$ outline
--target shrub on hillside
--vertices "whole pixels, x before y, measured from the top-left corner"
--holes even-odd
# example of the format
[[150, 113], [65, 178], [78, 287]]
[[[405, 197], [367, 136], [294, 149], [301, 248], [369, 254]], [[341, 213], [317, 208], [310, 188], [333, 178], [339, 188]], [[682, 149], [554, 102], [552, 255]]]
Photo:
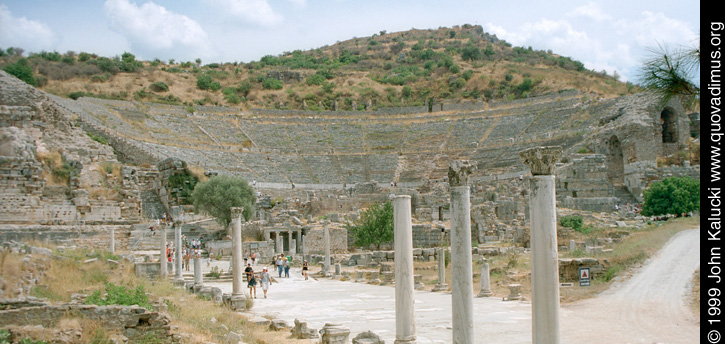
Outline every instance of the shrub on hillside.
[[28, 63], [27, 59], [22, 58], [17, 61], [4, 67], [3, 70], [8, 73], [25, 82], [33, 86], [37, 86], [37, 82], [34, 75], [33, 69]]
[[150, 90], [154, 92], [167, 92], [169, 89], [168, 85], [166, 83], [162, 82], [153, 82], [149, 87]]
[[222, 88], [221, 84], [218, 82], [213, 80], [211, 76], [207, 75], [201, 75], [197, 77], [197, 87], [202, 90], [207, 90], [216, 91]]

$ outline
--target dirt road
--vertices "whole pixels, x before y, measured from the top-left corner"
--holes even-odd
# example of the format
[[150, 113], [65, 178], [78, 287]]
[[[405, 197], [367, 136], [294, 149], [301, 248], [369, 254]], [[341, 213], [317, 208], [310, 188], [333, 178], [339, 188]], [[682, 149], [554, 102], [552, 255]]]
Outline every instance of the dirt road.
[[562, 338], [564, 343], [586, 343], [590, 344], [607, 343], [644, 343], [683, 344], [698, 343], [700, 325], [686, 305], [687, 297], [691, 287], [692, 277], [700, 262], [700, 229], [694, 229], [679, 233], [670, 240], [656, 255], [651, 258], [629, 279], [612, 287], [597, 297], [562, 307]]

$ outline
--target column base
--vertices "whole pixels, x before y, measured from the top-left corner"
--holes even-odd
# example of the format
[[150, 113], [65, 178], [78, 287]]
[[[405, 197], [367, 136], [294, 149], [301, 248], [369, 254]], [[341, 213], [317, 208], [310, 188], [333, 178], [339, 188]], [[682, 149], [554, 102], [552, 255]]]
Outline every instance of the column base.
[[491, 290], [481, 290], [479, 294], [478, 293], [478, 297], [491, 297], [493, 294]]
[[434, 288], [431, 290], [435, 292], [446, 291], [448, 290], [448, 288], [447, 284], [436, 284]]
[[182, 278], [175, 278], [173, 284], [177, 287], [183, 287], [185, 284], [186, 283], [184, 279]]
[[234, 293], [229, 300], [229, 305], [231, 309], [235, 311], [246, 310], [246, 296], [243, 294], [236, 295]]
[[396, 339], [394, 342], [394, 344], [415, 344], [416, 342], [416, 338], [411, 338], [413, 339]]

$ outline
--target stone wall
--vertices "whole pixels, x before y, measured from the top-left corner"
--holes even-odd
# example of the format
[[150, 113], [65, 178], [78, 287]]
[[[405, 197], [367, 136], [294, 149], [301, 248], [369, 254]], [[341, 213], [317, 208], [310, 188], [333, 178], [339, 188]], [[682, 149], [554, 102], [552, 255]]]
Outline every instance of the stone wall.
[[[312, 254], [324, 254], [325, 250], [324, 232], [324, 228], [311, 228], [305, 237], [305, 248], [307, 253]], [[348, 248], [348, 236], [347, 229], [343, 228], [333, 227], [329, 227], [330, 243], [330, 249], [331, 253], [339, 253], [346, 252]]]
[[[47, 328], [55, 326], [61, 318], [78, 317], [98, 321], [107, 331], [118, 331], [124, 336], [132, 341], [140, 340], [146, 336], [151, 335], [166, 343], [175, 343], [179, 340], [171, 334], [170, 319], [167, 314], [147, 310], [138, 306], [119, 306], [115, 305], [105, 306], [74, 304], [52, 305], [46, 304], [23, 308], [17, 308], [5, 310], [0, 310], [0, 325], [5, 326], [33, 326], [40, 325]], [[4, 304], [4, 301], [0, 301], [0, 306]]]

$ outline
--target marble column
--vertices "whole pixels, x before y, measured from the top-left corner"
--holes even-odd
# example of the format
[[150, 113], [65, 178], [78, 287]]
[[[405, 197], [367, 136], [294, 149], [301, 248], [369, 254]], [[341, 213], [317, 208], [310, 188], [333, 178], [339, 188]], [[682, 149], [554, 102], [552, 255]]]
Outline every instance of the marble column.
[[490, 286], [490, 270], [489, 263], [485, 263], [481, 268], [481, 289], [477, 297], [489, 297], [493, 295]]
[[182, 227], [181, 223], [177, 223], [175, 227], [174, 235], [175, 257], [175, 276], [174, 281], [175, 285], [183, 285], [184, 281], [182, 275], [183, 254], [182, 239]]
[[277, 254], [281, 254], [284, 252], [283, 247], [283, 240], [281, 234], [283, 233], [280, 231], [276, 231], [275, 234], [276, 234], [275, 241], [275, 249]]
[[203, 285], [202, 261], [202, 260], [200, 255], [195, 255], [193, 260], [194, 268], [194, 285], [195, 289], [200, 289]]
[[394, 212], [394, 236], [395, 282], [396, 336], [395, 344], [404, 343], [415, 343], [416, 339], [414, 312], [414, 278], [413, 255], [413, 244], [411, 210], [411, 197], [407, 195], [394, 196], [393, 202]]
[[449, 168], [448, 176], [450, 187], [451, 258], [452, 270], [451, 286], [452, 294], [452, 306], [453, 344], [465, 344], [474, 343], [473, 310], [472, 252], [470, 216], [470, 195], [469, 176], [476, 166], [465, 160], [452, 161]]
[[433, 289], [433, 291], [445, 291], [449, 288], [445, 280], [445, 258], [446, 252], [445, 248], [442, 247], [437, 249], [438, 253], [438, 282]]
[[530, 168], [532, 175], [530, 179], [530, 215], [532, 300], [532, 329], [533, 343], [557, 344], [561, 342], [560, 325], [559, 319], [560, 306], [558, 262], [556, 225], [556, 210], [554, 164], [560, 159], [562, 152], [560, 147], [539, 147], [526, 150], [520, 153], [521, 160]]
[[244, 268], [242, 252], [241, 223], [243, 208], [239, 207], [231, 208], [233, 230], [232, 239], [232, 254], [233, 280], [232, 297], [243, 295], [244, 292], [243, 279]]
[[293, 232], [291, 228], [288, 228], [288, 250], [288, 255], [292, 256], [293, 248]]
[[112, 227], [110, 229], [110, 252], [111, 254], [115, 254], [115, 229], [116, 228]]
[[329, 233], [328, 222], [324, 223], [324, 236], [325, 252], [324, 265], [322, 271], [324, 275], [328, 274], [330, 270], [331, 259], [330, 254], [330, 235]]
[[168, 259], [166, 253], [167, 240], [166, 225], [162, 225], [160, 229], [160, 276], [161, 280], [166, 280], [168, 276]]

